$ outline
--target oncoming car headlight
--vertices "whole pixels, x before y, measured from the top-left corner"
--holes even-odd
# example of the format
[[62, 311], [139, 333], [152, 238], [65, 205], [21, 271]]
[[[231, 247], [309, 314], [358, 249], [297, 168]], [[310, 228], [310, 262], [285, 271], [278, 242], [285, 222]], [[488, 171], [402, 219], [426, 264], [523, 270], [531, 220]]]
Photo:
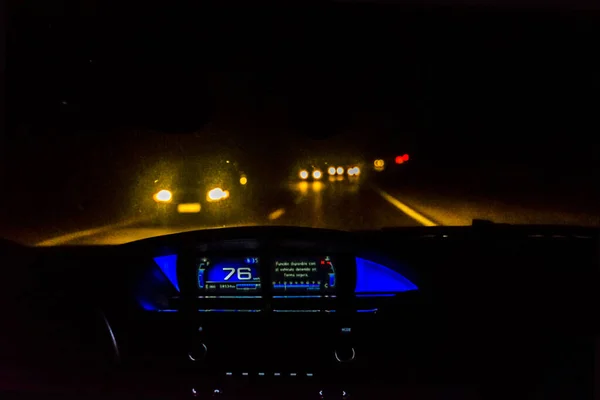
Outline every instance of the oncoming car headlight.
[[172, 199], [172, 194], [169, 190], [165, 190], [163, 189], [153, 195], [153, 199], [157, 202], [159, 202], [166, 203], [171, 201]]
[[360, 168], [358, 167], [352, 167], [354, 168], [350, 168], [347, 170], [347, 174], [350, 176], [358, 176], [360, 173]]
[[302, 179], [307, 179], [309, 175], [308, 173], [309, 172], [305, 170], [301, 170], [299, 174], [299, 177]]
[[320, 170], [317, 170], [313, 171], [312, 175], [314, 179], [320, 179], [322, 176], [322, 172]]
[[221, 189], [222, 188], [217, 187], [217, 188], [212, 189], [207, 192], [207, 200], [211, 202], [213, 202], [223, 200], [228, 198], [229, 196], [229, 191]]

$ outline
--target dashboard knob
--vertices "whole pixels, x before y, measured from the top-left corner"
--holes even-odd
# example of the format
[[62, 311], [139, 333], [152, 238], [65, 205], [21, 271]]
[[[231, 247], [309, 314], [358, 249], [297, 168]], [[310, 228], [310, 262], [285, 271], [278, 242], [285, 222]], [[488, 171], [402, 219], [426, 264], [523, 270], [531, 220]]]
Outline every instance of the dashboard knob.
[[356, 355], [355, 349], [353, 347], [347, 346], [349, 347], [343, 347], [337, 348], [334, 352], [335, 360], [341, 363], [354, 361], [353, 360], [355, 359]]
[[194, 346], [193, 346], [192, 350], [188, 352], [188, 357], [191, 361], [196, 362], [202, 361], [205, 357], [207, 353], [207, 347], [204, 343], [200, 343]]

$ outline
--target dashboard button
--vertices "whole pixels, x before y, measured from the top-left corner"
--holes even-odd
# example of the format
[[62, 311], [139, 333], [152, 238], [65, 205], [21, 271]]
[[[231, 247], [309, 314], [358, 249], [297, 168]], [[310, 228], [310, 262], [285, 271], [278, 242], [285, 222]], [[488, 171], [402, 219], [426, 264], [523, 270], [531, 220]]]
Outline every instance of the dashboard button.
[[334, 354], [336, 361], [341, 362], [339, 363], [349, 362], [353, 361], [355, 359], [356, 355], [355, 349], [352, 347], [342, 347], [335, 350]]
[[207, 351], [207, 347], [204, 343], [200, 343], [196, 345], [195, 345], [192, 350], [188, 353], [188, 358], [193, 362], [197, 362], [201, 361], [206, 357]]

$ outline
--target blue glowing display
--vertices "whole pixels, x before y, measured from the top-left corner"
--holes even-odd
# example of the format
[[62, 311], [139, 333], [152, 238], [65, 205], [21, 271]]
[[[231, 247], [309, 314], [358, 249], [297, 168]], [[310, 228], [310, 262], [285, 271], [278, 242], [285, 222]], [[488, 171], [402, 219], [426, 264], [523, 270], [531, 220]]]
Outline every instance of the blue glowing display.
[[211, 282], [218, 282], [239, 283], [259, 280], [259, 274], [256, 267], [252, 265], [241, 264], [238, 262], [227, 262], [223, 261], [216, 264], [208, 269], [206, 281]]
[[168, 255], [166, 256], [154, 257], [154, 262], [158, 265], [163, 273], [176, 289], [178, 291], [180, 291], [178, 284], [177, 273], [177, 255]]
[[416, 285], [399, 273], [389, 268], [375, 262], [361, 258], [356, 257], [356, 282], [355, 293], [393, 293], [409, 291], [419, 289]]
[[157, 309], [155, 306], [148, 302], [147, 301], [139, 300], [139, 303], [141, 306], [145, 311], [157, 311]]

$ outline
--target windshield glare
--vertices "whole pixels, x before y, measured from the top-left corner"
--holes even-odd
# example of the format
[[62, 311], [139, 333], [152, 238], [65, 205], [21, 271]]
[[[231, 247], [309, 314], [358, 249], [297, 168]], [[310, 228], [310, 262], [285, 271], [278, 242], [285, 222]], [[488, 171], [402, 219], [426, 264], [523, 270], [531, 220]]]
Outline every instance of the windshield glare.
[[24, 2], [13, 8], [6, 49], [6, 129], [0, 142], [2, 181], [0, 237], [32, 245], [115, 244], [187, 230], [254, 225], [281, 225], [353, 230], [401, 226], [470, 225], [474, 218], [518, 224], [600, 225], [600, 147], [592, 138], [599, 128], [597, 114], [600, 65], [593, 53], [600, 24], [595, 11], [528, 10], [419, 8], [377, 3], [364, 8], [344, 4], [299, 19], [291, 12], [277, 15], [190, 10], [170, 20], [158, 13], [153, 23], [127, 17], [103, 5], [59, 17], [56, 11]]

